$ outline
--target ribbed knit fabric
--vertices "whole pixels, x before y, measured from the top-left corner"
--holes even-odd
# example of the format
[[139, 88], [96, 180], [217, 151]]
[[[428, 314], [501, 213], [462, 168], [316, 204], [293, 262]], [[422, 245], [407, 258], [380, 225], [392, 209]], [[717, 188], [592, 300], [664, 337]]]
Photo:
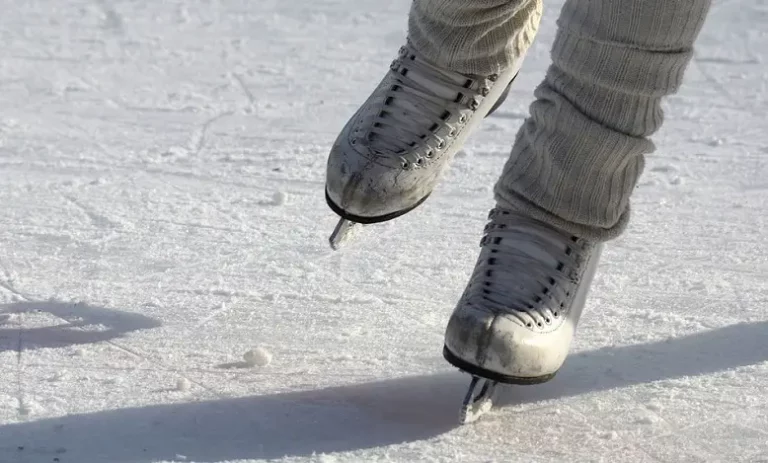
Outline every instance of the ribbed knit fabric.
[[458, 72], [479, 75], [490, 75], [508, 67], [523, 56], [535, 37], [542, 15], [542, 0], [413, 0], [409, 20], [409, 40], [414, 47], [431, 62]]
[[663, 120], [661, 98], [678, 90], [686, 67], [692, 56], [692, 47], [710, 7], [710, 0], [568, 0], [562, 10], [556, 39], [552, 49], [552, 63], [543, 82], [535, 92], [536, 99], [530, 108], [530, 116], [519, 131], [509, 159], [495, 190], [498, 206], [521, 212], [590, 240], [606, 240], [616, 237], [625, 229], [629, 216], [629, 199], [643, 168], [645, 155], [655, 149], [648, 137], [659, 129]]

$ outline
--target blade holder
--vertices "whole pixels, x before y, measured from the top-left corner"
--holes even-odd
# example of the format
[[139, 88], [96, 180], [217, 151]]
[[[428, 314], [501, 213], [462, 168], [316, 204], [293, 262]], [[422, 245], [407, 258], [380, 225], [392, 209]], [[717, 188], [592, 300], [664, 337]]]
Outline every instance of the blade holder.
[[[498, 382], [480, 377], [473, 376], [467, 393], [462, 404], [460, 412], [459, 420], [462, 425], [474, 422], [491, 409], [493, 405], [492, 400]], [[482, 380], [482, 385], [476, 395], [475, 393], [477, 388]]]

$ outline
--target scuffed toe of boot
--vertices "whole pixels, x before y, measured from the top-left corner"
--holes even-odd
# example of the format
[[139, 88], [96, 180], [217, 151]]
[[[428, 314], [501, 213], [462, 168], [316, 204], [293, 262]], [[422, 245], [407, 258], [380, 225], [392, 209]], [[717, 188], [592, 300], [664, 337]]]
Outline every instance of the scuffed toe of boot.
[[[445, 348], [453, 358], [463, 364], [457, 366], [479, 376], [498, 380], [506, 383], [531, 384], [543, 382], [552, 378], [563, 364], [573, 332], [572, 326], [556, 326], [546, 325], [548, 329], [540, 328], [536, 325], [529, 327], [516, 319], [467, 305], [455, 311], [449, 321], [445, 336]], [[563, 344], [566, 348], [552, 348]]]
[[421, 204], [429, 195], [437, 179], [438, 171], [424, 171], [415, 166], [406, 166], [390, 162], [371, 153], [366, 153], [366, 146], [358, 147], [351, 143], [346, 130], [334, 145], [328, 158], [326, 194], [329, 205], [338, 215], [359, 223], [372, 223], [386, 221], [406, 213]]

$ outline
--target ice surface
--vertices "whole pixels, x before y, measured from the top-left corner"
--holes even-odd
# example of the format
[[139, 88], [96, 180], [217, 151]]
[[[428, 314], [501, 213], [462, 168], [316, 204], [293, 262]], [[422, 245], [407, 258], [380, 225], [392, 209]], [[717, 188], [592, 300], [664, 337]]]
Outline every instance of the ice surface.
[[[755, 461], [768, 460], [768, 234], [768, 75], [768, 4], [763, 0], [716, 1], [679, 94], [666, 101], [666, 121], [633, 200], [633, 221], [626, 235], [608, 246], [569, 360], [555, 380], [542, 386], [501, 388], [496, 409], [472, 426], [458, 427], [457, 412], [470, 378], [452, 369], [441, 357], [443, 329], [473, 267], [494, 184], [548, 61], [559, 1], [547, 3], [542, 30], [505, 105], [481, 126], [434, 195], [416, 211], [390, 223], [372, 227], [338, 253], [326, 241], [336, 222], [323, 197], [326, 154], [338, 131], [379, 80], [403, 41], [409, 2], [369, 0], [170, 0], [161, 2], [55, 0], [0, 0], [0, 435], [0, 461], [98, 463], [303, 461], [334, 462]], [[242, 354], [257, 345], [267, 346], [276, 359], [267, 369], [242, 367]]]

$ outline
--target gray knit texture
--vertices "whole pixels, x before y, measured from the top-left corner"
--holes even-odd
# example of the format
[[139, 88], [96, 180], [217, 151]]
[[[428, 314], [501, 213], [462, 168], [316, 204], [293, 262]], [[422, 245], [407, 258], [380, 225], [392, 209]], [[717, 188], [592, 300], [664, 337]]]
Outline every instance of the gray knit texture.
[[[662, 99], [680, 89], [685, 70], [693, 55], [693, 45], [711, 5], [711, 0], [568, 0], [561, 11], [556, 38], [551, 51], [552, 62], [544, 80], [536, 90], [529, 116], [519, 130], [508, 161], [495, 188], [498, 206], [524, 213], [586, 239], [602, 241], [615, 238], [626, 228], [630, 212], [630, 197], [643, 170], [645, 156], [655, 149], [649, 137], [661, 127], [663, 120]], [[411, 11], [410, 40], [430, 59], [455, 69], [487, 72], [507, 65], [529, 47], [539, 22], [541, 4], [531, 1], [471, 0], [415, 0]]]
[[481, 75], [490, 75], [510, 66], [516, 60], [522, 58], [534, 39], [542, 14], [542, 0], [413, 0], [409, 21], [409, 40], [415, 48], [431, 61], [437, 64], [462, 73]]

